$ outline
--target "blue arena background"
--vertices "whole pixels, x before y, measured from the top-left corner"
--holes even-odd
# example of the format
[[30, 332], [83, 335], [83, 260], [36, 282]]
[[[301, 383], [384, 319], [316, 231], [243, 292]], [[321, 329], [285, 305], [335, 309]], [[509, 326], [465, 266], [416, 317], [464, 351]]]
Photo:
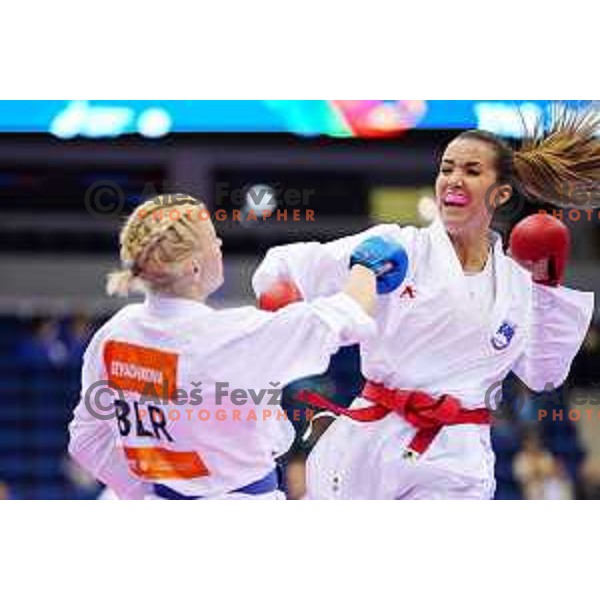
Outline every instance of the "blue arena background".
[[[141, 120], [154, 118], [158, 133], [153, 135], [151, 122], [149, 127], [150, 137], [171, 133], [229, 132], [280, 133], [287, 132], [306, 135], [360, 136], [351, 123], [340, 123], [339, 103], [348, 101], [301, 100], [267, 101], [225, 101], [221, 100], [201, 101], [126, 101], [122, 100], [82, 101], [53, 100], [49, 101], [0, 101], [0, 133], [55, 133], [61, 137], [71, 137], [73, 128], [61, 126], [61, 119], [78, 119], [94, 110], [101, 124], [82, 135], [89, 137], [111, 136], [139, 132]], [[527, 118], [548, 115], [554, 102], [546, 100], [424, 101], [417, 107], [397, 104], [415, 101], [384, 101], [354, 101], [359, 107], [369, 105], [368, 110], [398, 109], [397, 113], [382, 112], [383, 117], [404, 119], [406, 128], [441, 129], [494, 128], [498, 133], [511, 133], [519, 123], [519, 112]], [[566, 104], [580, 104], [580, 101], [565, 101]]]

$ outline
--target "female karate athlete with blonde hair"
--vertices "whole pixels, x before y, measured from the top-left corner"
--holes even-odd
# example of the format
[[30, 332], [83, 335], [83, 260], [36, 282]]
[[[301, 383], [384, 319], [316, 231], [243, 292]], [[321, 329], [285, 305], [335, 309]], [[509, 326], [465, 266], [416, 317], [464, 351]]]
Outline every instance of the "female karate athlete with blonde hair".
[[[271, 249], [252, 280], [257, 296], [265, 293], [278, 281], [292, 281], [302, 298], [312, 300], [339, 290], [356, 244], [375, 235], [402, 243], [408, 255], [409, 269], [403, 285], [395, 292], [377, 298], [378, 335], [361, 343], [362, 371], [368, 383], [349, 409], [344, 409], [311, 392], [302, 393], [302, 400], [341, 415], [322, 436], [307, 460], [307, 498], [366, 498], [383, 499], [492, 498], [494, 491], [494, 457], [490, 441], [490, 414], [485, 395], [512, 370], [534, 391], [562, 385], [588, 328], [593, 310], [593, 295], [560, 286], [568, 254], [568, 229], [558, 219], [540, 214], [527, 217], [514, 228], [510, 242], [512, 258], [504, 254], [501, 237], [490, 228], [494, 208], [509, 200], [516, 184], [533, 198], [561, 197], [563, 183], [590, 185], [600, 181], [600, 143], [597, 118], [592, 112], [572, 113], [564, 111], [557, 119], [547, 135], [536, 134], [515, 151], [493, 134], [477, 130], [459, 134], [444, 150], [435, 187], [439, 217], [427, 228], [402, 227], [394, 224], [380, 225], [360, 234], [328, 243], [298, 243]], [[378, 239], [371, 239], [366, 244], [376, 248]]]
[[[201, 498], [280, 498], [275, 471], [275, 456], [286, 451], [292, 440], [293, 429], [278, 406], [281, 388], [292, 380], [326, 370], [331, 355], [342, 345], [364, 340], [374, 332], [373, 310], [377, 283], [370, 254], [369, 264], [352, 266], [339, 293], [307, 303], [299, 303], [276, 313], [250, 307], [221, 310], [210, 309], [203, 301], [223, 283], [221, 244], [205, 207], [193, 198], [176, 196], [176, 205], [163, 196], [145, 202], [129, 217], [120, 234], [120, 252], [123, 268], [109, 276], [108, 293], [126, 295], [134, 288], [146, 293], [145, 302], [129, 304], [110, 319], [93, 337], [84, 356], [82, 378], [82, 397], [70, 426], [70, 453], [87, 470], [122, 498], [196, 499]], [[391, 273], [395, 268], [388, 259], [401, 249], [390, 245], [377, 256]], [[105, 394], [92, 397], [91, 390]]]

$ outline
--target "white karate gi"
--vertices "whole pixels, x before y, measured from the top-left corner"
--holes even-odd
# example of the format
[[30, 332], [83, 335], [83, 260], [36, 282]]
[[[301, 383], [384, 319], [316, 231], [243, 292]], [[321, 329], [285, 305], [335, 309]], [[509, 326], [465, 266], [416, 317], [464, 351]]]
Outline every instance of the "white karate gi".
[[[529, 273], [504, 254], [499, 234], [492, 233], [493, 251], [492, 265], [495, 295], [490, 312], [475, 311], [469, 297], [470, 287], [443, 224], [439, 219], [427, 228], [401, 227], [393, 224], [379, 225], [357, 235], [324, 244], [314, 242], [294, 244], [272, 248], [254, 275], [253, 286], [258, 295], [279, 278], [293, 279], [307, 301], [339, 290], [351, 253], [358, 243], [371, 236], [382, 236], [402, 242], [409, 256], [409, 269], [405, 281], [396, 291], [378, 298], [376, 316], [378, 335], [361, 343], [362, 374], [368, 379], [389, 388], [422, 390], [434, 396], [449, 394], [461, 399], [464, 409], [486, 407], [486, 391], [498, 385], [512, 369], [533, 390], [562, 385], [589, 326], [594, 304], [593, 294], [560, 287], [554, 288], [533, 284]], [[307, 472], [308, 498], [490, 498], [494, 491], [494, 458], [491, 446], [489, 425], [451, 425], [443, 428], [426, 452], [415, 461], [401, 457], [416, 430], [398, 414], [391, 414], [379, 421], [363, 424], [342, 416], [327, 430], [310, 455]], [[370, 405], [367, 400], [357, 397], [351, 408]]]
[[[298, 303], [276, 313], [264, 312], [252, 307], [216, 311], [197, 301], [149, 295], [144, 303], [129, 305], [116, 314], [96, 333], [85, 353], [82, 377], [82, 397], [70, 426], [70, 453], [83, 467], [123, 498], [153, 497], [154, 484], [162, 484], [185, 496], [220, 497], [257, 497], [231, 492], [263, 478], [275, 468], [275, 456], [286, 451], [293, 439], [293, 426], [283, 416], [278, 396], [261, 390], [279, 390], [293, 380], [325, 371], [331, 356], [343, 344], [355, 343], [374, 333], [375, 323], [353, 299], [342, 292], [310, 303]], [[117, 383], [123, 391], [123, 398], [118, 399], [125, 418], [96, 419], [85, 403], [86, 392], [95, 382], [109, 380]], [[165, 384], [170, 399], [175, 387], [181, 388], [178, 402], [162, 402], [160, 395], [151, 402], [140, 402], [148, 382], [159, 392]], [[108, 407], [106, 414], [110, 416], [115, 395], [105, 391], [97, 402]], [[246, 402], [232, 400], [234, 389], [244, 390]], [[227, 384], [227, 394], [218, 401], [217, 384]], [[280, 492], [269, 492], [260, 497], [281, 497]], [[195, 389], [203, 401], [198, 405], [192, 393]], [[104, 414], [94, 403], [93, 411]]]

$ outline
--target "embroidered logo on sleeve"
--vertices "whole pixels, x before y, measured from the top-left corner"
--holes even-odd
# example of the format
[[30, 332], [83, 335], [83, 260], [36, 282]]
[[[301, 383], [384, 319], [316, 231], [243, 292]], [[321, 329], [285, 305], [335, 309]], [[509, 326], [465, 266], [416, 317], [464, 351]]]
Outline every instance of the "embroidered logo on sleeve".
[[405, 298], [407, 297], [411, 299], [414, 299], [416, 295], [416, 292], [413, 286], [409, 284], [407, 284], [404, 288], [400, 295], [400, 298]]
[[516, 325], [508, 321], [503, 321], [499, 328], [493, 336], [491, 340], [492, 346], [497, 350], [502, 350], [508, 347], [512, 340], [514, 336], [516, 329]]

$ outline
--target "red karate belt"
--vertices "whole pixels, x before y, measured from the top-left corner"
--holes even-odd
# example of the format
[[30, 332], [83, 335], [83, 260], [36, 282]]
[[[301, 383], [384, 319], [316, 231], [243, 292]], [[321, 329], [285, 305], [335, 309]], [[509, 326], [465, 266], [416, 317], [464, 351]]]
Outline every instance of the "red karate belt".
[[371, 406], [351, 409], [343, 407], [314, 392], [307, 390], [300, 391], [296, 398], [301, 402], [330, 411], [337, 415], [343, 415], [360, 422], [370, 422], [377, 421], [394, 412], [402, 417], [417, 430], [406, 452], [420, 455], [424, 453], [444, 426], [466, 424], [491, 424], [491, 414], [487, 408], [469, 409], [463, 408], [459, 399], [450, 395], [443, 395], [437, 399], [427, 393], [416, 390], [395, 390], [373, 382], [367, 381], [360, 396], [372, 402]]

